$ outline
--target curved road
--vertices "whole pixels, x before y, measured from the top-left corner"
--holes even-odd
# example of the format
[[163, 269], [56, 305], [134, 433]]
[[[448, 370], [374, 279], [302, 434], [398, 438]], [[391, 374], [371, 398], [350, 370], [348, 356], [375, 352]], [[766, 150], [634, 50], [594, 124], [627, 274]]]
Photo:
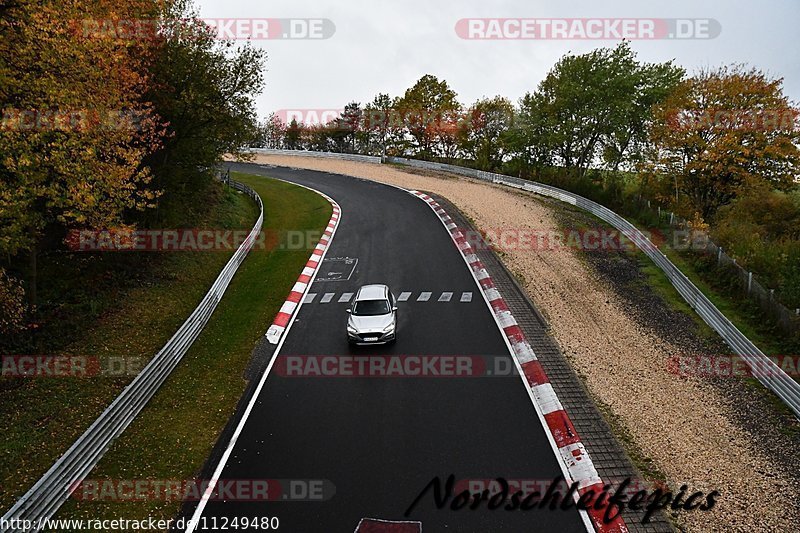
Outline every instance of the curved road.
[[[472, 276], [444, 227], [426, 203], [396, 188], [356, 178], [311, 171], [233, 164], [232, 170], [278, 178], [317, 189], [338, 201], [343, 216], [317, 279], [309, 289], [316, 299], [302, 305], [221, 475], [221, 480], [325, 480], [323, 501], [209, 501], [202, 514], [208, 531], [216, 518], [276, 516], [283, 532], [353, 532], [362, 517], [421, 521], [424, 532], [586, 531], [577, 510], [489, 511], [485, 503], [477, 510], [436, 508], [432, 492], [427, 493], [407, 519], [402, 514], [434, 477], [464, 479], [512, 479], [553, 480], [561, 471], [526, 390], [518, 376], [407, 378], [371, 377], [288, 377], [281, 370], [293, 356], [407, 355], [453, 355], [486, 357], [488, 368], [513, 368], [506, 344]], [[366, 283], [387, 283], [396, 296], [408, 291], [408, 300], [399, 302], [398, 340], [393, 346], [349, 348], [344, 331], [346, 303], [339, 302], [340, 297]], [[330, 262], [334, 258], [350, 258], [350, 262]], [[426, 292], [432, 293], [427, 301], [417, 301]], [[326, 292], [334, 295], [331, 301], [323, 303]]]

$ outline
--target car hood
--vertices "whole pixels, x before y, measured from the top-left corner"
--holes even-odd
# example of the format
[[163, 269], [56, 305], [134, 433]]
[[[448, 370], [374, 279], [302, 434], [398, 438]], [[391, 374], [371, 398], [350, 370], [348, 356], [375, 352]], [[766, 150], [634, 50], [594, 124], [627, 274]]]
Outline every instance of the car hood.
[[360, 316], [352, 315], [349, 317], [348, 324], [361, 332], [365, 332], [380, 331], [393, 322], [394, 318], [393, 314], [384, 314], [386, 315], [366, 316]]

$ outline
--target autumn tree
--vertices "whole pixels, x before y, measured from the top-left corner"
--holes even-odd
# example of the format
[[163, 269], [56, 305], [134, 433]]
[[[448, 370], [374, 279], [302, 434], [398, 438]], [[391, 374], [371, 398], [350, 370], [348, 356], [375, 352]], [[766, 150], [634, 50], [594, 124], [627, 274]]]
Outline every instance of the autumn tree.
[[333, 145], [334, 151], [342, 153], [352, 153], [356, 151], [356, 142], [357, 134], [362, 125], [363, 116], [363, 112], [359, 102], [351, 102], [346, 105], [343, 111], [328, 127]]
[[653, 150], [646, 168], [653, 174], [674, 183], [679, 200], [688, 202], [688, 210], [699, 214], [709, 221], [720, 207], [729, 203], [747, 189], [762, 183], [776, 190], [789, 190], [797, 185], [800, 172], [800, 131], [796, 127], [798, 111], [783, 93], [782, 79], [773, 79], [758, 69], [734, 66], [702, 71], [683, 83], [656, 109], [656, 124], [652, 133]]
[[51, 226], [68, 227], [78, 225], [105, 227], [119, 224], [126, 210], [143, 209], [154, 202], [155, 193], [148, 185], [153, 175], [141, 160], [160, 145], [160, 122], [151, 105], [141, 98], [147, 87], [147, 69], [156, 45], [151, 41], [120, 42], [113, 25], [102, 27], [96, 21], [158, 18], [157, 6], [148, 0], [110, 1], [79, 1], [57, 4], [20, 0], [4, 8], [0, 22], [0, 99], [3, 103], [3, 118], [0, 145], [0, 252], [8, 258], [28, 252], [30, 259], [28, 291], [31, 302], [36, 300], [36, 258], [45, 230]]
[[283, 147], [283, 142], [286, 128], [279, 117], [275, 113], [271, 113], [265, 120], [258, 125], [257, 137], [252, 146], [258, 148], [266, 148], [279, 149]]
[[[74, 0], [59, 3], [17, 0], [0, 9], [0, 98], [3, 116], [0, 125], [0, 265], [10, 273], [1, 277], [6, 285], [23, 276], [29, 301], [36, 302], [37, 259], [41, 249], [61, 240], [68, 229], [76, 227], [107, 228], [146, 223], [143, 214], [170, 197], [186, 204], [184, 195], [210, 182], [213, 168], [225, 153], [235, 153], [255, 140], [256, 126], [253, 97], [262, 87], [263, 54], [248, 47], [237, 47], [217, 40], [207, 26], [197, 19], [189, 0]], [[19, 284], [2, 291], [16, 296]]]
[[301, 133], [302, 140], [300, 141], [301, 147], [314, 151], [328, 152], [333, 150], [332, 141], [332, 134], [333, 122], [326, 124], [316, 124], [304, 127]]

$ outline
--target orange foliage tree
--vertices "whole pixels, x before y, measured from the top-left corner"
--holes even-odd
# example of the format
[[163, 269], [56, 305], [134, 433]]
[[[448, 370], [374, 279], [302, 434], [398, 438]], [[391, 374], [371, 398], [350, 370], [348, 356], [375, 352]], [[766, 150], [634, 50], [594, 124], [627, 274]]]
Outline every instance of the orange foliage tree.
[[697, 213], [709, 221], [720, 207], [729, 203], [748, 189], [760, 184], [779, 190], [789, 190], [797, 185], [800, 172], [800, 131], [797, 127], [798, 110], [783, 94], [781, 79], [772, 79], [759, 70], [733, 66], [703, 72], [681, 83], [673, 93], [655, 109], [655, 122], [651, 136], [653, 147], [647, 170], [672, 182], [678, 202], [687, 206], [687, 216]]
[[[0, 253], [8, 257], [30, 251], [34, 276], [37, 246], [47, 228], [80, 225], [103, 228], [119, 223], [125, 210], [140, 209], [151, 203], [157, 194], [147, 188], [151, 173], [142, 163], [143, 157], [158, 147], [161, 127], [151, 107], [141, 99], [148, 83], [147, 65], [160, 45], [158, 37], [123, 39], [115, 31], [96, 31], [100, 28], [120, 28], [126, 21], [158, 19], [160, 7], [154, 0], [67, 0], [48, 2], [16, 0], [0, 8], [0, 99], [3, 117], [0, 126]], [[29, 290], [35, 291], [35, 278]]]

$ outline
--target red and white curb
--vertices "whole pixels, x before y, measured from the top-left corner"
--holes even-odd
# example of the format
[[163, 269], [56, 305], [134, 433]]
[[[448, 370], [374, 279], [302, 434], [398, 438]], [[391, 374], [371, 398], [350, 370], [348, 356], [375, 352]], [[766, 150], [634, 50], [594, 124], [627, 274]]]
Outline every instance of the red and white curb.
[[338, 204], [330, 196], [317, 192], [332, 204], [333, 211], [328, 225], [319, 242], [316, 246], [299, 277], [267, 332], [265, 336], [271, 344], [277, 344], [289, 325], [323, 260], [340, 219], [341, 210]]
[[[542, 366], [488, 272], [463, 234], [442, 206], [427, 194], [412, 190], [408, 192], [424, 200], [435, 212], [447, 229], [471, 270], [494, 314], [498, 326], [502, 331], [524, 377], [524, 381], [529, 389], [534, 405], [543, 418], [546, 430], [552, 438], [567, 481], [579, 483], [579, 494], [593, 489], [597, 495], [602, 491], [604, 485], [597, 472], [569, 417], [559, 400]], [[607, 524], [603, 519], [605, 509], [596, 510], [593, 505], [586, 511], [596, 531], [604, 533], [627, 532], [627, 527], [620, 515]]]

